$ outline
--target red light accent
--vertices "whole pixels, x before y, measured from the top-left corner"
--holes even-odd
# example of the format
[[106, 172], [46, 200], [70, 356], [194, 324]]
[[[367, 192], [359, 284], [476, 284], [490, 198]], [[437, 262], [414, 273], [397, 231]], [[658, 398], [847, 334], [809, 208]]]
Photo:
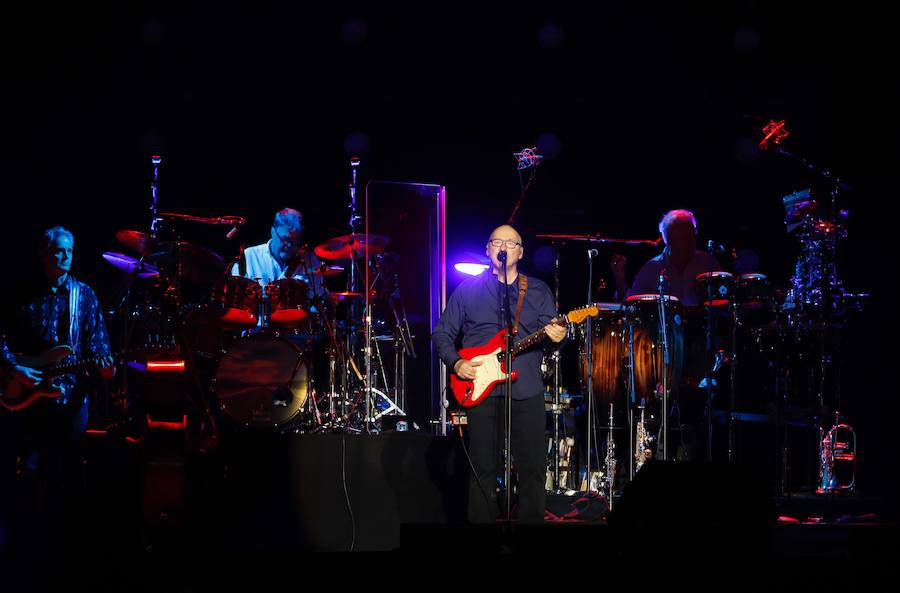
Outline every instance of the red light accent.
[[107, 434], [107, 430], [103, 429], [88, 429], [84, 432], [87, 434], [92, 434], [103, 435]]
[[720, 307], [730, 304], [730, 300], [724, 299], [714, 299], [711, 301], [708, 300], [703, 303], [705, 306]]
[[780, 523], [798, 524], [801, 522], [797, 519], [792, 517], [786, 516], [779, 516], [776, 520]]
[[147, 362], [146, 367], [147, 372], [185, 372], [185, 363], [182, 359], [181, 361], [157, 361]]
[[139, 443], [142, 441], [138, 438], [137, 438], [129, 436], [124, 439], [128, 442], [133, 443]]
[[187, 423], [187, 416], [184, 414], [182, 422], [160, 421], [153, 420], [148, 414], [147, 416], [147, 424], [149, 429], [176, 430], [185, 430]]
[[781, 120], [777, 122], [771, 120], [762, 130], [765, 135], [765, 137], [760, 141], [759, 146], [760, 149], [767, 149], [770, 141], [775, 144], [780, 144], [783, 139], [789, 136], [789, 132], [785, 129], [785, 120]]

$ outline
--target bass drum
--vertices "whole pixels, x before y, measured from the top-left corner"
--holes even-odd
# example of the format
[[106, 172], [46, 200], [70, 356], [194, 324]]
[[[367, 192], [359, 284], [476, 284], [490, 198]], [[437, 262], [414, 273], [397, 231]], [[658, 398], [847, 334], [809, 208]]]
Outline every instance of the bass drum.
[[290, 422], [300, 413], [309, 395], [309, 377], [302, 351], [293, 344], [285, 339], [266, 334], [258, 334], [242, 338], [223, 357], [216, 372], [215, 381], [215, 391], [221, 408], [233, 419], [244, 426], [262, 428], [274, 428], [281, 427]]

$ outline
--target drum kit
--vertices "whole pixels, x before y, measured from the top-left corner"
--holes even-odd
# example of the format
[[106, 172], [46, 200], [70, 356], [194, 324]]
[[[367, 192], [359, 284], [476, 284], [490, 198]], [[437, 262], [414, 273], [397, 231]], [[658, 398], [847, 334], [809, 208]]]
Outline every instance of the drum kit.
[[[180, 368], [194, 377], [186, 383], [185, 407], [204, 410], [212, 427], [218, 424], [214, 410], [220, 410], [238, 430], [270, 429], [299, 432], [335, 430], [364, 432], [381, 431], [383, 416], [404, 415], [406, 357], [413, 355], [409, 328], [397, 290], [398, 274], [389, 264], [395, 256], [387, 252], [388, 239], [380, 235], [353, 233], [328, 239], [310, 251], [302, 247], [295, 276], [264, 283], [261, 279], [241, 277], [243, 250], [230, 263], [210, 249], [181, 239], [182, 223], [232, 226], [228, 239], [246, 222], [238, 216], [204, 217], [174, 212], [157, 212], [155, 178], [159, 162], [154, 159], [153, 216], [150, 231], [119, 230], [115, 239], [133, 253], [105, 252], [102, 259], [122, 272], [122, 290], [110, 313], [121, 365], [146, 373], [157, 368]], [[120, 373], [124, 408], [149, 395], [128, 386], [128, 373]], [[325, 281], [349, 272], [344, 291], [327, 291]], [[375, 270], [368, 292], [360, 289], [364, 271]], [[382, 355], [393, 345], [394, 357]]]

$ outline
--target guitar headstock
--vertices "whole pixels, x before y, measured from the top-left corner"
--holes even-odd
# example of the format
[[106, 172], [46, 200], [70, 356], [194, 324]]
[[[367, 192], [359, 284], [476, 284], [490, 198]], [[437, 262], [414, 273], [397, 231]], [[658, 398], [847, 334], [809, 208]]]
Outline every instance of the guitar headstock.
[[582, 322], [589, 317], [595, 316], [600, 312], [597, 306], [588, 306], [586, 307], [578, 308], [571, 311], [565, 316], [568, 322], [577, 324]]

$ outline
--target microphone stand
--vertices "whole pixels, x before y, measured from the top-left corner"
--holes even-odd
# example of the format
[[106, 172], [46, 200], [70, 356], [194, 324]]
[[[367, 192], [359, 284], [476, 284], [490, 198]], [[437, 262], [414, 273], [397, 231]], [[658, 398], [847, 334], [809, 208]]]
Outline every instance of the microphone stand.
[[[713, 299], [712, 290], [712, 269], [706, 278], [706, 300], [705, 304], [706, 314], [706, 365], [713, 359], [713, 325], [714, 321], [712, 303]], [[708, 371], [706, 375], [707, 403], [707, 462], [713, 462], [713, 435], [712, 408], [714, 395], [713, 384], [713, 373]], [[732, 435], [731, 420], [734, 416], [730, 414], [728, 434], [729, 442], [729, 459], [731, 456], [731, 441]], [[715, 247], [714, 243], [711, 239], [708, 243], [708, 252], [713, 255]], [[711, 368], [715, 368], [715, 362]]]
[[[586, 436], [586, 471], [585, 476], [587, 493], [592, 491], [591, 474], [591, 454], [593, 411], [593, 380], [590, 371], [592, 367], [592, 344], [593, 340], [592, 323], [592, 316], [587, 316], [584, 330], [586, 366], [589, 370], [586, 382], [587, 415]], [[593, 256], [597, 254], [597, 249], [587, 249], [588, 261], [588, 284], [587, 303], [593, 303]]]
[[513, 336], [514, 329], [512, 323], [508, 285], [507, 266], [507, 255], [506, 251], [499, 251], [497, 257], [502, 263], [503, 282], [502, 286], [504, 303], [501, 305], [505, 312], [505, 321], [507, 330], [504, 354], [506, 378], [505, 382], [506, 388], [505, 454], [504, 473], [505, 501], [504, 519], [508, 524], [511, 520], [511, 427], [512, 405], [512, 358]]
[[668, 340], [668, 321], [666, 317], [666, 303], [668, 299], [666, 292], [668, 281], [664, 271], [660, 274], [658, 285], [659, 296], [658, 307], [660, 323], [660, 332], [662, 339], [663, 360], [662, 371], [662, 387], [661, 434], [662, 438], [660, 439], [662, 460], [668, 460], [668, 454], [667, 446], [668, 438], [668, 375], [670, 359]]
[[153, 155], [151, 158], [151, 162], [153, 167], [153, 178], [151, 184], [151, 192], [152, 202], [150, 210], [151, 210], [151, 217], [150, 234], [153, 239], [157, 238], [159, 227], [158, 229], [159, 219], [157, 215], [158, 207], [158, 176], [159, 166], [162, 160], [161, 156], [157, 155]]
[[[559, 348], [554, 348], [552, 355], [554, 380], [553, 385], [553, 444], [552, 451], [554, 463], [553, 470], [553, 480], [554, 490], [558, 492], [563, 489], [560, 483], [561, 472], [560, 467], [560, 431], [561, 409], [560, 395], [561, 369], [561, 357]], [[559, 308], [560, 280], [560, 244], [555, 244], [554, 279], [555, 303]]]

